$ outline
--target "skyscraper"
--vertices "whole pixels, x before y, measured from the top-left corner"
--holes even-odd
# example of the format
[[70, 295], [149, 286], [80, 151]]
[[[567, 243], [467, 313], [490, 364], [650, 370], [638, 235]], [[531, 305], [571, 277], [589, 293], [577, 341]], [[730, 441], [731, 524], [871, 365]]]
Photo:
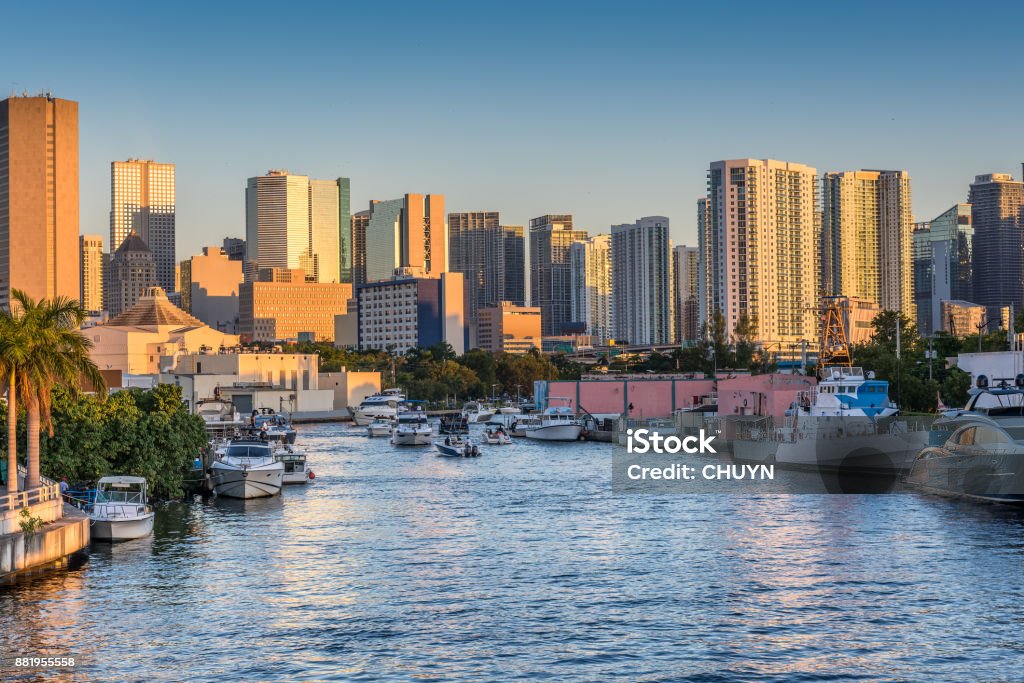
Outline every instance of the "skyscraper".
[[673, 301], [675, 330], [675, 341], [679, 343], [696, 340], [698, 336], [698, 310], [700, 258], [699, 248], [680, 245], [673, 248], [673, 264], [674, 296]]
[[974, 280], [974, 302], [991, 307], [1000, 307], [1013, 304], [1018, 312], [1024, 309], [1024, 182], [1016, 181], [1008, 174], [995, 173], [977, 176], [970, 188], [968, 201], [971, 205], [974, 234], [972, 261]]
[[406, 194], [402, 199], [370, 202], [370, 214], [365, 233], [365, 265], [367, 283], [393, 278], [396, 269], [410, 269], [423, 276], [437, 276], [448, 271], [448, 254], [447, 231], [443, 195]]
[[153, 253], [139, 235], [131, 230], [126, 238], [111, 256], [105, 295], [105, 302], [111, 319], [130, 309], [148, 289], [157, 284], [156, 264]]
[[77, 300], [80, 294], [79, 253], [78, 125], [78, 102], [58, 99], [47, 94], [34, 97], [13, 97], [0, 102], [0, 307], [9, 305], [11, 289], [21, 289], [34, 299], [64, 296]]
[[815, 229], [815, 169], [801, 164], [774, 160], [736, 159], [712, 162], [709, 169], [707, 216], [703, 250], [707, 255], [702, 265], [703, 277], [709, 281], [708, 316], [720, 311], [730, 335], [741, 318], [753, 323], [754, 337], [765, 342], [783, 342], [816, 341], [818, 334], [814, 308], [818, 305], [819, 241]]
[[705, 197], [697, 200], [697, 220], [699, 273], [698, 278], [698, 330], [706, 322], [712, 312], [721, 308], [716, 300], [712, 300], [721, 290], [712, 286], [713, 282], [719, 282], [718, 262], [715, 249], [714, 236], [711, 231], [710, 219], [708, 214], [709, 200]]
[[615, 333], [612, 294], [612, 277], [611, 236], [606, 234], [593, 236], [574, 243], [570, 246], [571, 313], [569, 318], [572, 322], [585, 324], [587, 333], [593, 337], [595, 342], [604, 344], [615, 337]]
[[611, 226], [611, 239], [615, 338], [634, 344], [670, 344], [672, 333], [670, 291], [672, 287], [670, 261], [669, 218], [662, 216], [641, 217], [636, 223]]
[[338, 283], [342, 278], [341, 256], [350, 239], [349, 196], [349, 182], [347, 178], [332, 180], [318, 180], [280, 170], [272, 170], [265, 175], [248, 179], [246, 194], [246, 238], [247, 260], [256, 264], [256, 268], [276, 268], [303, 269], [309, 282]]
[[354, 285], [366, 284], [366, 233], [371, 214], [370, 209], [352, 214], [351, 219], [351, 235], [352, 281]]
[[498, 306], [501, 301], [508, 301], [522, 307], [525, 281], [522, 226], [501, 226], [499, 212], [479, 212], [449, 213], [448, 218], [450, 271], [463, 273], [468, 295], [467, 317], [472, 321], [476, 321], [476, 312], [481, 308]]
[[541, 309], [542, 321], [542, 335], [552, 336], [561, 335], [566, 324], [572, 322], [571, 307], [571, 278], [569, 252], [572, 243], [587, 238], [586, 231], [573, 229], [573, 215], [545, 215], [530, 220], [530, 277], [531, 305]]
[[825, 174], [822, 180], [822, 238], [830, 248], [821, 256], [829, 262], [822, 270], [825, 278], [831, 277], [830, 294], [873, 301], [888, 310], [897, 310], [914, 319], [912, 248], [914, 223], [912, 215], [910, 178], [906, 171], [863, 170]]
[[175, 165], [170, 163], [158, 163], [151, 160], [131, 159], [112, 162], [111, 173], [110, 252], [114, 254], [133, 230], [151, 248], [156, 265], [157, 283], [167, 292], [176, 292], [175, 269], [176, 208]]
[[80, 245], [80, 290], [79, 301], [84, 310], [91, 313], [97, 313], [103, 310], [103, 274], [104, 269], [103, 246], [103, 238], [99, 235], [81, 235], [79, 239]]
[[961, 203], [954, 206], [931, 221], [918, 223], [913, 234], [913, 266], [914, 288], [918, 330], [921, 335], [929, 335], [944, 328], [945, 322], [941, 316], [941, 301], [946, 300], [974, 301], [972, 262], [973, 230], [971, 223], [971, 204]]

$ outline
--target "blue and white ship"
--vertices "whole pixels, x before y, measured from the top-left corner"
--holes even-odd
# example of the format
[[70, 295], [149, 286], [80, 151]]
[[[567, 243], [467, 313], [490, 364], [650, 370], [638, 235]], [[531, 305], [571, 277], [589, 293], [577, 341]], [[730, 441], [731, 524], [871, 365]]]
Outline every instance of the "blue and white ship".
[[807, 391], [802, 392], [789, 414], [814, 417], [865, 417], [874, 419], [898, 414], [898, 407], [888, 396], [888, 381], [874, 379], [874, 372], [865, 373], [861, 367], [833, 366], [824, 368], [822, 381], [816, 386]]

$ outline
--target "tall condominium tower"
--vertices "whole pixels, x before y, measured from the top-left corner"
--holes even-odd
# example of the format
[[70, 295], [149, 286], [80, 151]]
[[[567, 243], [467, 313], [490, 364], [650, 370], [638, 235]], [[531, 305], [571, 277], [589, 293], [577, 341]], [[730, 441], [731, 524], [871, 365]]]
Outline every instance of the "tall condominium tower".
[[669, 218], [662, 216], [651, 216], [638, 219], [634, 224], [615, 225], [611, 226], [611, 243], [613, 276], [612, 293], [614, 305], [615, 337], [633, 344], [670, 344], [672, 332], [670, 291], [672, 287], [670, 261]]
[[53, 97], [47, 94], [36, 97], [13, 97], [0, 102], [0, 307], [9, 305], [11, 289], [21, 289], [34, 299], [64, 296], [77, 300], [80, 294], [79, 257], [78, 103]]
[[931, 221], [916, 224], [913, 236], [913, 272], [918, 331], [923, 335], [929, 335], [944, 328], [945, 321], [941, 320], [941, 301], [946, 300], [974, 301], [972, 263], [973, 229], [971, 222], [971, 204], [959, 203]]
[[158, 163], [151, 160], [130, 159], [126, 161], [112, 161], [111, 171], [110, 252], [114, 254], [132, 231], [138, 234], [152, 251], [157, 271], [157, 284], [169, 292], [177, 291], [175, 276], [175, 235], [176, 231], [175, 218], [176, 207], [175, 166], [170, 163]]
[[448, 271], [448, 247], [443, 195], [406, 194], [402, 199], [371, 202], [369, 219], [365, 232], [365, 257], [366, 283], [393, 278], [396, 268], [409, 269], [423, 276], [437, 276]]
[[248, 179], [246, 194], [246, 239], [247, 261], [257, 264], [256, 268], [278, 268], [303, 269], [309, 282], [338, 283], [343, 278], [342, 256], [350, 241], [350, 204], [348, 179], [322, 180], [311, 179], [307, 176], [272, 170], [265, 175]]
[[1014, 305], [1017, 311], [1024, 310], [1024, 182], [1016, 181], [1008, 174], [977, 175], [969, 193], [974, 234], [972, 265], [974, 277], [974, 302], [991, 307]]
[[543, 336], [561, 335], [567, 323], [572, 322], [571, 307], [571, 284], [569, 254], [571, 243], [587, 238], [586, 231], [573, 229], [573, 215], [546, 215], [530, 219], [530, 278], [531, 305], [541, 309]]
[[351, 237], [352, 281], [354, 285], [366, 284], [366, 233], [371, 214], [370, 209], [352, 214], [351, 219]]
[[871, 301], [888, 310], [897, 310], [914, 319], [912, 248], [914, 223], [912, 215], [910, 176], [904, 171], [863, 170], [825, 174], [822, 180], [822, 240], [828, 244], [828, 251], [822, 250], [822, 257], [829, 262], [822, 270], [824, 279], [830, 278], [829, 294]]
[[79, 239], [80, 245], [80, 290], [79, 301], [84, 310], [91, 313], [103, 311], [103, 281], [104, 269], [103, 238], [99, 235], [81, 235]]
[[615, 336], [612, 294], [612, 280], [611, 235], [596, 235], [574, 243], [570, 247], [571, 309], [571, 322], [585, 323], [587, 333], [594, 337], [597, 343], [606, 343]]
[[697, 199], [698, 266], [699, 270], [697, 299], [698, 305], [697, 317], [698, 331], [708, 319], [710, 313], [721, 308], [712, 298], [719, 290], [712, 286], [712, 282], [717, 282], [719, 278], [718, 267], [718, 261], [714, 258], [713, 243], [713, 236], [710, 230], [710, 221], [708, 213], [709, 202], [706, 197]]
[[698, 336], [698, 318], [699, 310], [698, 301], [700, 293], [700, 254], [698, 248], [681, 245], [673, 248], [672, 273], [674, 285], [674, 294], [673, 301], [675, 332], [674, 341], [678, 343], [696, 340]]
[[475, 322], [479, 308], [499, 306], [503, 300], [522, 306], [525, 280], [522, 226], [501, 226], [499, 212], [480, 212], [448, 213], [448, 230], [450, 270], [464, 274], [464, 283], [468, 293], [467, 317]]
[[704, 239], [707, 256], [701, 268], [710, 288], [708, 316], [720, 311], [730, 334], [743, 316], [754, 324], [756, 338], [764, 342], [782, 342], [817, 341], [817, 318], [813, 312], [818, 303], [818, 236], [815, 231], [815, 169], [801, 164], [774, 160], [736, 159], [712, 162], [708, 175], [708, 209]]

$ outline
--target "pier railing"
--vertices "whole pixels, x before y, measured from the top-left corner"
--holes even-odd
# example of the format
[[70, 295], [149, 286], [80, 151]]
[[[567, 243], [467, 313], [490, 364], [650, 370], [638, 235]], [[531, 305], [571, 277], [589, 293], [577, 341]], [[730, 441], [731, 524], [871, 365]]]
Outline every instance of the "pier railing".
[[[0, 495], [0, 514], [13, 511], [18, 512], [23, 508], [57, 499], [61, 497], [58, 483], [41, 475], [40, 480], [41, 485], [36, 488]], [[18, 478], [23, 480], [25, 473], [24, 468], [19, 466]]]

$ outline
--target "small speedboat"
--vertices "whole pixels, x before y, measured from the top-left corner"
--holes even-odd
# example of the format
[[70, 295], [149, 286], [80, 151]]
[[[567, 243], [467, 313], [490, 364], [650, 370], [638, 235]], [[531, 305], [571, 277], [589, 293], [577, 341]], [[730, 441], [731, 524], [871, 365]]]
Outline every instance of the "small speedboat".
[[488, 445], [510, 445], [512, 442], [511, 436], [502, 429], [499, 428], [494, 430], [488, 429], [484, 434], [485, 440]]
[[115, 542], [141, 538], [152, 534], [154, 519], [154, 513], [147, 502], [147, 483], [144, 478], [133, 476], [108, 476], [100, 479], [97, 484], [96, 495], [90, 515], [91, 524], [90, 535], [93, 540]]
[[477, 401], [471, 401], [464, 405], [461, 415], [470, 423], [485, 422], [494, 415], [494, 410], [485, 404]]
[[292, 446], [285, 446], [279, 448], [274, 455], [275, 459], [284, 465], [284, 471], [282, 477], [282, 484], [308, 484], [316, 475], [309, 469], [305, 453], [294, 450]]
[[388, 417], [379, 416], [373, 419], [367, 427], [367, 435], [370, 437], [385, 437], [390, 436], [394, 425], [394, 420]]
[[217, 451], [217, 459], [213, 462], [209, 471], [216, 495], [233, 498], [246, 499], [275, 496], [279, 494], [283, 483], [284, 463], [276, 460], [269, 442], [251, 439], [234, 440], [227, 446]]
[[296, 441], [297, 433], [284, 415], [276, 413], [273, 409], [265, 408], [261, 411], [254, 410], [250, 419], [251, 430], [259, 433], [261, 437], [268, 441], [275, 441], [292, 445]]
[[461, 439], [457, 436], [447, 437], [444, 441], [438, 441], [434, 443], [435, 447], [438, 451], [438, 457], [477, 457], [481, 455], [479, 447], [469, 438]]

